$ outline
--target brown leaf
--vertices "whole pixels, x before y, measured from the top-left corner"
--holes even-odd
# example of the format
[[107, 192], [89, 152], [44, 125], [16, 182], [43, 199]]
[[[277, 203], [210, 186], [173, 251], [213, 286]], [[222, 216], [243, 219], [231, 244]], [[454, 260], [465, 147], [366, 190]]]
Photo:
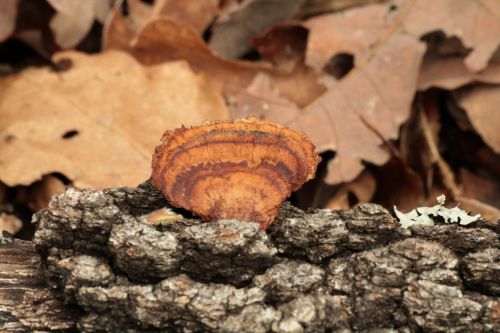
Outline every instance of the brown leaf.
[[476, 82], [496, 84], [500, 84], [500, 61], [491, 61], [487, 68], [479, 72], [472, 72], [465, 67], [464, 59], [459, 57], [449, 57], [447, 58], [432, 58], [424, 61], [419, 78], [418, 86], [419, 90], [425, 90], [434, 87], [451, 90], [455, 89], [467, 84]]
[[186, 60], [195, 71], [204, 72], [217, 88], [229, 95], [242, 89], [246, 90], [258, 73], [262, 72], [270, 76], [274, 85], [283, 97], [300, 106], [307, 104], [324, 91], [323, 86], [317, 82], [317, 78], [312, 71], [304, 66], [298, 66], [290, 73], [282, 73], [262, 64], [242, 61], [226, 60], [214, 55], [201, 38], [187, 25], [180, 24], [162, 17], [150, 21], [140, 30], [131, 42], [130, 38], [136, 34], [126, 24], [123, 17], [119, 11], [114, 11], [112, 18], [108, 21], [106, 42], [103, 48], [125, 50], [145, 65], [157, 64], [182, 59]]
[[[302, 115], [293, 121], [292, 126], [308, 134], [321, 151], [329, 149], [338, 152], [335, 158], [330, 164], [326, 181], [332, 184], [351, 180], [363, 170], [362, 161], [380, 164], [387, 160], [388, 155], [378, 146], [385, 140], [397, 138], [399, 125], [407, 118], [416, 87], [415, 83], [425, 47], [419, 40], [424, 34], [443, 29], [449, 35], [457, 35], [465, 45], [475, 49], [465, 60], [469, 70], [479, 70], [485, 67], [500, 41], [499, 22], [495, 9], [500, 6], [500, 2], [454, 0], [432, 1], [418, 0], [405, 2], [394, 0], [386, 4], [374, 5], [310, 19], [306, 24], [311, 30], [306, 59], [317, 70], [322, 70], [329, 59], [338, 54], [351, 53], [355, 55], [355, 68], [335, 85], [331, 85], [327, 93], [307, 107]], [[483, 20], [474, 27], [474, 14]]]
[[209, 42], [210, 48], [222, 57], [231, 58], [237, 58], [245, 54], [250, 48], [250, 43], [251, 37], [261, 34], [267, 29], [294, 16], [305, 2], [305, 0], [245, 0], [221, 15], [215, 23], [212, 29], [212, 36]]
[[442, 0], [436, 1], [416, 0], [413, 5], [410, 13], [404, 24], [406, 30], [411, 33], [417, 36], [421, 36], [428, 33], [441, 30], [450, 36], [457, 36], [465, 46], [473, 50], [465, 59], [465, 64], [470, 71], [475, 72], [485, 69], [489, 60], [500, 44], [500, 1], [496, 0]]
[[0, 43], [10, 37], [10, 35], [14, 32], [15, 28], [17, 13], [18, 0], [2, 0], [0, 3]]
[[457, 102], [466, 112], [472, 124], [475, 129], [483, 139], [497, 154], [500, 153], [500, 114], [498, 111], [498, 105], [500, 105], [500, 85], [477, 85], [460, 90], [457, 94]]
[[[351, 49], [362, 55], [360, 61], [356, 60], [356, 67], [346, 76], [330, 87], [326, 93], [305, 108], [302, 114], [288, 125], [307, 134], [320, 151], [335, 150], [337, 154], [328, 166], [328, 173], [324, 181], [330, 184], [352, 181], [364, 168], [362, 160], [379, 165], [388, 161], [389, 155], [381, 146], [384, 141], [397, 138], [399, 133], [399, 127], [408, 117], [416, 88], [419, 67], [426, 47], [417, 39], [407, 34], [400, 26], [411, 7], [394, 7], [395, 3], [388, 4], [369, 6], [363, 10], [359, 9], [332, 15], [347, 16], [361, 29], [361, 34], [368, 34], [369, 29], [374, 29], [369, 40], [363, 40], [365, 49], [361, 53], [362, 43], [359, 49]], [[384, 25], [371, 24], [372, 16], [384, 17], [381, 10], [385, 10], [385, 16], [390, 17]], [[324, 18], [329, 22], [345, 23], [344, 19], [332, 20], [332, 16], [328, 15]], [[330, 31], [343, 28], [331, 25]], [[379, 36], [375, 43], [372, 36]], [[384, 29], [382, 34], [379, 29]]]
[[122, 15], [123, 10], [120, 2], [113, 8], [105, 25], [103, 32], [103, 49], [127, 44], [135, 37], [137, 32], [149, 21], [161, 17], [180, 24], [184, 24], [190, 27], [196, 35], [201, 36], [218, 12], [219, 0], [209, 0], [203, 1], [185, 0], [181, 2], [172, 0], [157, 0], [151, 5], [139, 0], [127, 0], [127, 16]]
[[219, 9], [219, 0], [185, 0], [181, 1], [175, 0], [156, 0], [154, 4], [153, 15], [158, 16], [164, 16], [174, 21], [190, 25], [201, 37], [203, 33], [212, 22], [218, 13]]
[[473, 157], [474, 159], [480, 167], [486, 170], [497, 177], [497, 179], [500, 179], [500, 154], [496, 154], [491, 148], [487, 146], [483, 146], [483, 147], [474, 151]]
[[332, 56], [341, 53], [348, 53], [354, 56], [358, 64], [362, 62], [369, 55], [370, 49], [385, 32], [390, 25], [393, 24], [397, 16], [389, 10], [389, 6], [385, 4], [373, 4], [338, 13], [319, 16], [313, 18], [305, 21], [304, 25], [309, 31], [306, 59], [306, 64], [314, 68], [317, 72], [321, 72]]
[[472, 213], [473, 214], [480, 213], [481, 217], [485, 219], [495, 223], [500, 221], [500, 211], [497, 207], [492, 206], [473, 198], [464, 197], [460, 196], [461, 197], [457, 197], [457, 201], [460, 203], [460, 207], [464, 210]]
[[107, 26], [105, 35], [107, 36], [103, 45], [103, 49], [117, 49], [124, 50], [131, 54], [142, 63], [148, 65], [158, 64], [174, 60], [185, 59], [195, 71], [204, 71], [209, 78], [213, 78], [215, 83], [218, 87], [231, 86], [229, 87], [247, 86], [259, 69], [265, 70], [262, 66], [256, 66], [240, 61], [229, 61], [219, 58], [213, 54], [200, 37], [187, 25], [180, 24], [166, 18], [160, 18], [150, 21], [136, 33], [126, 22], [120, 11], [115, 10]]
[[306, 108], [302, 114], [290, 124], [294, 128], [305, 132], [312, 140], [320, 151], [337, 150], [337, 155], [329, 165], [329, 172], [324, 181], [331, 184], [349, 181], [355, 178], [363, 169], [362, 160], [379, 165], [385, 163], [390, 155], [380, 146], [384, 140], [394, 139], [398, 137], [399, 126], [405, 121], [409, 114], [417, 80], [419, 66], [425, 48], [420, 42], [406, 35], [396, 33], [390, 37], [364, 66], [354, 70]]
[[55, 62], [64, 63], [72, 68], [63, 72], [54, 72], [47, 68], [29, 69], [16, 76], [0, 81], [0, 116], [2, 120], [0, 131], [0, 180], [10, 186], [17, 184], [27, 185], [47, 174], [59, 172], [65, 175], [79, 187], [86, 186], [101, 187], [123, 185], [134, 185], [148, 178], [151, 153], [157, 141], [165, 129], [195, 124], [208, 119], [223, 119], [227, 117], [227, 111], [222, 98], [202, 76], [194, 74], [185, 62], [175, 62], [145, 68], [129, 55], [114, 50], [97, 55], [91, 56], [75, 52], [59, 53], [54, 58]]
[[462, 195], [466, 197], [477, 199], [486, 204], [493, 206], [500, 207], [500, 182], [496, 177], [484, 172], [478, 172], [474, 173], [462, 167], [459, 172], [459, 177], [462, 188]]

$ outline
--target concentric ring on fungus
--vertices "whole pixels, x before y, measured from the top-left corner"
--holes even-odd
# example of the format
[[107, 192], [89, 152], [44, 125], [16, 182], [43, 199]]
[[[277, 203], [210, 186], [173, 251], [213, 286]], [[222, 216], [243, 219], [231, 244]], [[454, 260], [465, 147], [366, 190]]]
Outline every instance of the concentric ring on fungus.
[[313, 178], [320, 158], [315, 152], [314, 146], [304, 135], [274, 123], [250, 117], [233, 121], [213, 122], [189, 128], [182, 128], [165, 132], [162, 138], [162, 144], [156, 147], [152, 163], [152, 183], [174, 205], [191, 211], [208, 221], [231, 218], [256, 222], [265, 230], [274, 219], [279, 206], [292, 192], [297, 190], [307, 181]]

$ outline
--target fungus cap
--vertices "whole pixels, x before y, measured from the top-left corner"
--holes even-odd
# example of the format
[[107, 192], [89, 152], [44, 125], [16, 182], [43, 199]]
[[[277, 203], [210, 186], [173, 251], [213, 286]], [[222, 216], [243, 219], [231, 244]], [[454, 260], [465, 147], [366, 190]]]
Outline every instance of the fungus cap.
[[265, 230], [276, 216], [279, 206], [292, 192], [297, 190], [308, 180], [313, 178], [320, 158], [315, 152], [314, 146], [304, 135], [274, 123], [251, 117], [232, 121], [211, 122], [198, 126], [167, 131], [162, 138], [162, 144], [156, 147], [152, 163], [152, 184], [163, 193], [167, 200], [175, 206], [191, 211], [207, 221], [223, 219], [235, 219], [256, 222]]

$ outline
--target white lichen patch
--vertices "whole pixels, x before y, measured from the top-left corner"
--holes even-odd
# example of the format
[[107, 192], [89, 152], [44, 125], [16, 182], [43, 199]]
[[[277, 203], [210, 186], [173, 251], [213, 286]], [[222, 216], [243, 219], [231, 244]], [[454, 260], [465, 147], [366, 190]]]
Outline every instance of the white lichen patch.
[[446, 223], [458, 223], [461, 225], [467, 225], [480, 219], [481, 215], [479, 214], [472, 216], [466, 212], [458, 208], [458, 206], [451, 208], [444, 207], [446, 196], [441, 194], [437, 199], [438, 204], [432, 207], [422, 207], [416, 208], [407, 213], [403, 213], [397, 210], [397, 206], [394, 206], [394, 211], [402, 227], [407, 228], [413, 225], [434, 225], [436, 220], [442, 220]]

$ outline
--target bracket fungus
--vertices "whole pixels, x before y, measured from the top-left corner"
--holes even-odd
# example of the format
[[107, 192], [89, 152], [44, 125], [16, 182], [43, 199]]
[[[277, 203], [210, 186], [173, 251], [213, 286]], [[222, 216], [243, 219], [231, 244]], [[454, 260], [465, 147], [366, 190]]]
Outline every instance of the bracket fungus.
[[320, 158], [315, 152], [315, 147], [304, 135], [274, 123], [253, 117], [248, 118], [231, 121], [211, 122], [198, 126], [167, 131], [162, 138], [162, 144], [156, 148], [152, 163], [152, 184], [163, 193], [167, 200], [175, 206], [191, 211], [207, 221], [223, 219], [236, 219], [247, 221], [258, 222], [264, 231], [275, 218], [279, 206], [292, 192], [297, 190], [307, 181], [313, 178]]

